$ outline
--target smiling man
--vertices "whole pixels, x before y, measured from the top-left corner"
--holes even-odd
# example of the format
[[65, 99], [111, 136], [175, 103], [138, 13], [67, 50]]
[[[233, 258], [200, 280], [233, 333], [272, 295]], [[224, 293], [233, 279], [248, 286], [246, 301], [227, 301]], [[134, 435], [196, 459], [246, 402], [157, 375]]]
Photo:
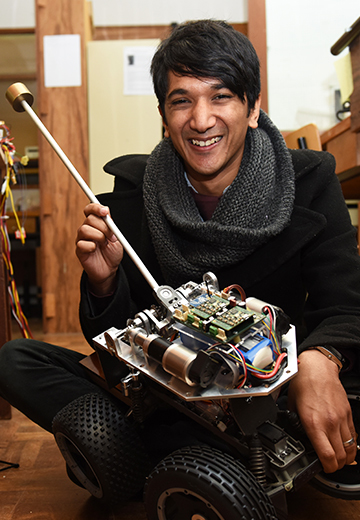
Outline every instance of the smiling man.
[[260, 99], [256, 100], [255, 105], [249, 112], [246, 97], [244, 102], [234, 93], [222, 83], [215, 78], [198, 78], [191, 76], [183, 76], [170, 71], [168, 75], [168, 89], [162, 114], [165, 128], [165, 137], [170, 138], [174, 146], [183, 159], [186, 172], [190, 182], [200, 193], [217, 196], [222, 195], [224, 189], [230, 185], [237, 175], [242, 159], [248, 127], [257, 129], [257, 121], [259, 117]]
[[[111, 326], [123, 328], [128, 318], [151, 305], [153, 300], [150, 288], [101, 218], [109, 212], [158, 282], [176, 288], [190, 280], [200, 282], [207, 271], [214, 272], [222, 288], [237, 283], [250, 295], [281, 307], [297, 328], [299, 371], [289, 387], [290, 406], [296, 410], [326, 472], [332, 472], [354, 461], [356, 454], [356, 435], [350, 407], [341, 379], [344, 373], [359, 371], [360, 320], [360, 264], [356, 239], [335, 173], [334, 159], [329, 154], [304, 150], [289, 151], [279, 131], [260, 107], [260, 79], [258, 58], [249, 40], [224, 22], [205, 20], [181, 24], [159, 47], [152, 62], [152, 76], [166, 135], [150, 156], [127, 156], [114, 159], [104, 169], [115, 176], [115, 191], [100, 198], [106, 206], [90, 204], [85, 208], [85, 220], [77, 232], [76, 253], [84, 269], [80, 313], [82, 328], [88, 341]], [[78, 397], [98, 390], [78, 365], [81, 355], [32, 340], [20, 340], [5, 345], [0, 351], [0, 390], [2, 395], [31, 418], [50, 431], [53, 418], [59, 410]]]

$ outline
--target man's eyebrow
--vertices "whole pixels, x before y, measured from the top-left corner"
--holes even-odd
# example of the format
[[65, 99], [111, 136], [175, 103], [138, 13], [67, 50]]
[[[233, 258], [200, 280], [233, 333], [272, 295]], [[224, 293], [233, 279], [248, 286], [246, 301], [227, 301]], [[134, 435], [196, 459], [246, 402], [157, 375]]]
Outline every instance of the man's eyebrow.
[[[187, 89], [179, 88], [172, 90], [167, 96], [167, 100], [168, 99], [177, 95], [186, 95], [190, 92]], [[220, 82], [219, 83], [215, 83], [211, 85], [211, 89], [214, 90], [228, 89], [228, 88], [224, 83]]]
[[176, 95], [184, 95], [188, 94], [188, 90], [180, 88], [177, 88], [170, 92], [167, 96], [168, 99]]
[[212, 85], [211, 84], [211, 88], [215, 90], [227, 89], [230, 90], [224, 83], [220, 82]]

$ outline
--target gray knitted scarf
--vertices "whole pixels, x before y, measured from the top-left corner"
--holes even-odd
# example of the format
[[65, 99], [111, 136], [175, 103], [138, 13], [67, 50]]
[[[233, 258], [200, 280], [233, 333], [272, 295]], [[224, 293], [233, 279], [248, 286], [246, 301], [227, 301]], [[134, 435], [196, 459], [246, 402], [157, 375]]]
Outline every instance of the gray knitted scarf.
[[175, 288], [190, 280], [199, 281], [205, 272], [212, 271], [238, 263], [271, 238], [281, 232], [289, 223], [293, 207], [295, 191], [295, 176], [290, 154], [280, 133], [265, 113], [261, 111], [258, 129], [248, 129], [242, 162], [237, 176], [222, 196], [211, 219], [203, 222], [185, 179], [183, 162], [169, 139], [162, 140], [152, 153], [147, 164], [144, 180], [144, 204], [149, 227], [157, 257], [166, 281]]

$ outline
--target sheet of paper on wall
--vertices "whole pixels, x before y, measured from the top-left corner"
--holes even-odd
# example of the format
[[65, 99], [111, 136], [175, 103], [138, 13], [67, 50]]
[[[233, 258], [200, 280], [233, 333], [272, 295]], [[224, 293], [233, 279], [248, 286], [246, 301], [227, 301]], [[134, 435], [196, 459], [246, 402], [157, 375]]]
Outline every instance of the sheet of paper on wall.
[[133, 46], [124, 48], [124, 60], [123, 64], [124, 76], [124, 95], [152, 95], [154, 94], [150, 70], [151, 61], [157, 47], [147, 46]]
[[44, 36], [44, 81], [45, 87], [72, 87], [81, 86], [81, 46], [80, 35], [76, 34], [68, 35], [48, 35]]
[[351, 55], [349, 51], [342, 57], [338, 60], [335, 61], [335, 67], [339, 83], [341, 96], [341, 103], [344, 104], [347, 100], [348, 102], [351, 94], [352, 94], [354, 86], [353, 85], [353, 77], [352, 72]]

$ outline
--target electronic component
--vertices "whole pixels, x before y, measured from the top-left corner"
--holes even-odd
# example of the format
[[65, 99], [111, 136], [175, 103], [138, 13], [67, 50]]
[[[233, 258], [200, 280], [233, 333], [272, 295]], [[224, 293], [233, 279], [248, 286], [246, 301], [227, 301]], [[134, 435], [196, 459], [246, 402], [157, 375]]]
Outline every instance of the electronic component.
[[[277, 335], [277, 314], [274, 307], [258, 300], [250, 300], [254, 308], [247, 310], [243, 295], [238, 296], [217, 288], [210, 288], [204, 280], [200, 285], [190, 282], [171, 292], [180, 297], [182, 301], [166, 311], [161, 307], [153, 307], [151, 311], [146, 310], [137, 314], [133, 320], [129, 320], [127, 328], [122, 331], [110, 330], [104, 333], [106, 345], [110, 352], [121, 359], [126, 355], [126, 343], [130, 348], [128, 354], [137, 367], [144, 368], [147, 374], [153, 377], [160, 372], [156, 365], [166, 373], [185, 383], [190, 388], [221, 388], [226, 390], [258, 387], [261, 380], [275, 383], [283, 374], [282, 368], [286, 365], [287, 352], [282, 347], [282, 338]], [[178, 383], [172, 381], [171, 388], [175, 391], [179, 391]]]
[[230, 298], [226, 299], [217, 295], [209, 295], [205, 293], [190, 301], [188, 305], [183, 305], [181, 310], [177, 308], [174, 314], [174, 319], [206, 334], [222, 342], [226, 342], [232, 340], [250, 327], [262, 320], [263, 316], [253, 311], [250, 311], [236, 304], [236, 300]]
[[220, 365], [218, 361], [205, 352], [201, 350], [197, 353], [184, 346], [180, 343], [170, 342], [155, 334], [152, 334], [148, 336], [139, 329], [129, 329], [129, 337], [134, 344], [140, 346], [145, 355], [159, 363], [165, 371], [173, 375], [186, 383], [190, 386], [199, 385], [205, 388], [212, 383], [220, 369]]
[[272, 347], [272, 343], [270, 339], [261, 336], [257, 336], [257, 341], [248, 349], [245, 342], [240, 348], [243, 353], [245, 361], [250, 365], [259, 369], [264, 369], [271, 364], [274, 360], [274, 353]]

